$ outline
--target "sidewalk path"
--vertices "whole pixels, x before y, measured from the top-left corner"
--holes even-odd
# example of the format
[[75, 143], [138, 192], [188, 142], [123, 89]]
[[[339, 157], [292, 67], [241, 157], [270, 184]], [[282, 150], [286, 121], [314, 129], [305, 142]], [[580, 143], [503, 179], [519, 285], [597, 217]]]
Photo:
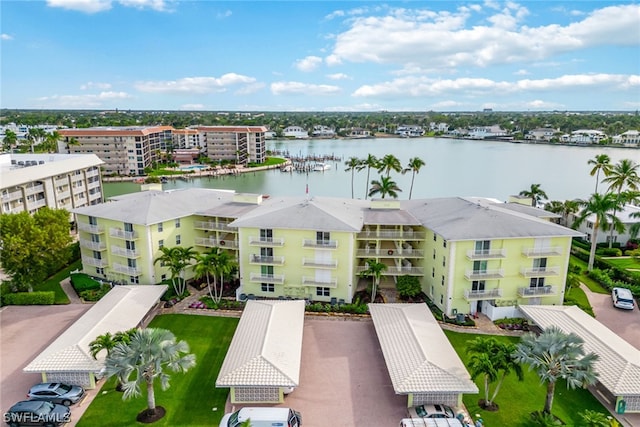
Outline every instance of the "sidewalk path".
[[62, 288], [67, 295], [69, 299], [71, 304], [81, 304], [83, 303], [73, 288], [71, 284], [70, 279], [68, 276], [67, 278], [61, 281], [60, 284]]

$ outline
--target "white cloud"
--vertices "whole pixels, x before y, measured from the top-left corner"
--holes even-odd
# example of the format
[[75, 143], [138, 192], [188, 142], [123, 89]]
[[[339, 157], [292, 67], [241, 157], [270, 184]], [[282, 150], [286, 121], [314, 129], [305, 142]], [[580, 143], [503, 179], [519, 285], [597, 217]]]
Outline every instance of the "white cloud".
[[347, 74], [341, 73], [333, 73], [335, 74], [330, 74], [326, 75], [326, 77], [332, 80], [344, 80], [351, 79]]
[[220, 19], [224, 19], [229, 17], [232, 16], [232, 11], [230, 10], [225, 10], [227, 11], [217, 13], [216, 18]]
[[305, 72], [310, 72], [316, 70], [320, 66], [322, 62], [322, 58], [315, 56], [307, 56], [306, 58], [300, 59], [296, 61], [295, 66], [298, 70]]
[[353, 97], [373, 97], [394, 98], [398, 97], [455, 96], [494, 96], [506, 95], [548, 91], [553, 92], [565, 90], [596, 88], [605, 89], [609, 91], [623, 90], [640, 86], [640, 76], [634, 75], [604, 74], [578, 74], [576, 75], [567, 75], [549, 79], [525, 79], [512, 82], [494, 80], [482, 78], [434, 79], [425, 77], [409, 76], [399, 78], [389, 81], [371, 85], [364, 85], [355, 90]]
[[185, 104], [180, 107], [180, 110], [188, 110], [201, 111], [206, 109], [204, 105], [205, 104]]
[[275, 95], [332, 95], [340, 93], [341, 89], [337, 86], [311, 84], [299, 82], [275, 82], [271, 84], [271, 92]]
[[170, 3], [172, 3], [172, 0], [118, 0], [120, 4], [126, 7], [132, 7], [138, 9], [151, 9], [157, 11], [164, 12], [171, 11]]
[[102, 107], [108, 102], [129, 99], [133, 97], [130, 94], [123, 92], [106, 91], [98, 94], [76, 95], [55, 95], [48, 97], [44, 97], [38, 98], [38, 100], [48, 106], [63, 108], [69, 108], [73, 107], [78, 108], [82, 107], [87, 108]]
[[110, 10], [112, 6], [112, 0], [47, 0], [47, 5], [51, 7], [56, 7], [71, 10], [87, 13], [95, 13]]
[[252, 85], [256, 83], [255, 78], [233, 73], [228, 73], [218, 78], [214, 77], [188, 77], [176, 80], [162, 81], [144, 81], [135, 83], [134, 86], [137, 90], [144, 92], [157, 93], [186, 93], [201, 94], [221, 92], [227, 91], [229, 87], [240, 85]]
[[519, 69], [513, 74], [516, 75], [522, 76], [524, 75], [528, 75], [530, 74], [527, 70], [523, 69]]
[[10, 35], [5, 33], [3, 33], [0, 35], [0, 39], [6, 41], [13, 40], [13, 36]]
[[111, 89], [111, 84], [107, 83], [93, 82], [89, 82], [80, 86], [81, 91], [82, 90], [89, 90], [93, 89], [106, 90]]
[[[629, 37], [629, 34], [636, 34], [640, 24], [640, 5], [631, 4], [605, 7], [594, 11], [583, 19], [566, 25], [528, 26], [523, 22], [530, 12], [526, 9], [513, 2], [487, 16], [484, 24], [471, 23], [472, 14], [477, 13], [471, 8], [460, 7], [457, 11], [432, 11], [417, 9], [391, 9], [386, 16], [358, 17], [349, 22], [349, 29], [336, 35], [333, 48], [325, 60], [328, 66], [346, 62], [410, 65], [420, 68], [438, 67], [447, 69], [464, 66], [476, 66], [485, 67], [496, 64], [539, 61], [553, 56], [604, 45], [638, 46], [638, 37]], [[487, 2], [484, 6], [494, 8], [496, 4]]]

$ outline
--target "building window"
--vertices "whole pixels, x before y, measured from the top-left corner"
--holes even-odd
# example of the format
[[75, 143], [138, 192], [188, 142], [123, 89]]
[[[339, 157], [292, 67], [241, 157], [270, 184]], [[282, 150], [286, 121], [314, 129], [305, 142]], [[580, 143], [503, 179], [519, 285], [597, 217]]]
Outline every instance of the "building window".
[[487, 263], [486, 259], [481, 261], [474, 261], [473, 264], [473, 272], [476, 273], [485, 273], [487, 269]]
[[129, 223], [124, 223], [124, 230], [127, 232], [133, 232], [133, 224]]
[[445, 282], [445, 277], [443, 274], [441, 277], [441, 285], [444, 286]]
[[433, 295], [434, 293], [434, 287], [432, 284], [430, 290], [430, 295]]
[[540, 277], [536, 278], [531, 278], [529, 287], [532, 288], [541, 287], [545, 286], [545, 278], [543, 277]]
[[98, 260], [102, 259], [101, 254], [101, 252], [97, 251], [93, 251], [93, 257], [94, 259], [98, 259]]
[[275, 290], [275, 288], [274, 284], [268, 283], [261, 283], [261, 290], [264, 292], [272, 292], [272, 294]]
[[328, 232], [324, 232], [318, 231], [317, 233], [316, 231], [316, 236], [317, 244], [320, 245], [328, 245], [330, 240], [330, 233]]
[[163, 223], [158, 223], [157, 226], [157, 230], [158, 232], [162, 232], [163, 230]]
[[433, 259], [436, 259], [436, 249], [434, 249], [433, 252]]
[[445, 240], [443, 240], [443, 247], [446, 248], [447, 246], [447, 241]]
[[92, 216], [89, 216], [88, 219], [90, 225], [96, 226], [97, 224], [97, 218]]
[[139, 284], [139, 277], [137, 276], [130, 276], [130, 283], [133, 284]]
[[162, 274], [161, 277], [161, 281], [163, 281], [167, 280], [167, 276], [166, 274]]
[[485, 290], [485, 281], [483, 280], [479, 281], [472, 281], [472, 291], [476, 292], [480, 292]]
[[270, 265], [261, 265], [261, 276], [266, 277], [273, 277], [274, 275], [274, 267]]
[[545, 271], [547, 266], [547, 258], [539, 258], [533, 260], [533, 268], [537, 271]]
[[175, 228], [180, 228], [180, 219], [176, 219], [175, 222]]
[[433, 239], [433, 241], [437, 241], [437, 236], [434, 232]]
[[316, 295], [319, 296], [329, 297], [330, 295], [330, 288], [326, 287], [316, 287]]
[[176, 245], [180, 245], [181, 243], [181, 237], [180, 235], [176, 235]]
[[432, 267], [432, 277], [435, 277], [435, 267]]
[[164, 247], [164, 240], [159, 240], [158, 243], [158, 248], [160, 249]]
[[96, 274], [100, 275], [104, 275], [104, 268], [100, 267], [96, 267]]
[[479, 255], [488, 255], [490, 252], [490, 242], [489, 240], [485, 240], [483, 241], [476, 241], [475, 244], [475, 253]]
[[263, 241], [268, 242], [272, 242], [273, 240], [273, 230], [271, 229], [260, 229], [260, 240]]
[[443, 295], [440, 295], [440, 302], [442, 306], [443, 303]]
[[446, 256], [443, 256], [442, 266], [445, 267], [446, 263]]

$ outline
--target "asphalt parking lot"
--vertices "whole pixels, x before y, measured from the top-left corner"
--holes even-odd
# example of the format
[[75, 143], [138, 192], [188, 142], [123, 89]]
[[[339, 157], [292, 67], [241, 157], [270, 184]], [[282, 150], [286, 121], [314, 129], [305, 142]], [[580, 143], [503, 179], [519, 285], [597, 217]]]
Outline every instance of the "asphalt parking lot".
[[[41, 382], [41, 375], [24, 373], [22, 369], [28, 364], [69, 326], [92, 306], [87, 304], [72, 304], [61, 306], [8, 306], [0, 309], [0, 407], [3, 415], [15, 402], [26, 399], [26, 393], [32, 385]], [[77, 419], [76, 412], [72, 405], [72, 419]]]
[[586, 286], [582, 286], [596, 315], [596, 319], [636, 348], [640, 350], [640, 311], [636, 303], [635, 310], [629, 310], [619, 309], [613, 306], [612, 299], [610, 294], [601, 294], [591, 292]]

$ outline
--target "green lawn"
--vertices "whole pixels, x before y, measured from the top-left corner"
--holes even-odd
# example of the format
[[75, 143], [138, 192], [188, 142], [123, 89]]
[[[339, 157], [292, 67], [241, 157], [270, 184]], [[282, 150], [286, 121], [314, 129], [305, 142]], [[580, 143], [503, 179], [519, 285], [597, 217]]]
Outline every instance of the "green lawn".
[[[464, 395], [463, 401], [471, 416], [475, 419], [475, 414], [480, 414], [486, 426], [494, 427], [499, 426], [526, 427], [529, 422], [529, 413], [543, 410], [546, 393], [546, 386], [540, 384], [539, 377], [525, 366], [525, 379], [520, 383], [514, 375], [507, 376], [495, 401], [499, 406], [499, 411], [491, 412], [480, 409], [477, 403], [479, 399], [483, 398], [483, 382], [481, 378], [476, 378], [476, 383], [480, 391], [479, 395]], [[589, 391], [584, 389], [568, 390], [564, 382], [559, 382], [556, 387], [556, 392], [553, 407], [553, 414], [563, 420], [567, 425], [576, 426], [580, 425], [580, 419], [577, 414], [586, 409], [596, 410], [608, 414], [607, 410], [595, 399]], [[465, 350], [467, 341], [475, 339], [478, 335], [444, 331], [463, 362], [467, 363], [468, 356]], [[516, 337], [495, 336], [499, 340], [517, 343], [520, 339]]]
[[69, 277], [71, 271], [79, 270], [82, 267], [81, 260], [77, 260], [68, 266], [49, 278], [44, 282], [35, 286], [34, 287], [34, 291], [53, 291], [55, 295], [54, 304], [69, 304], [70, 300], [60, 285], [61, 281]]
[[576, 305], [589, 314], [595, 317], [592, 307], [584, 291], [580, 288], [571, 288], [565, 295], [565, 300], [564, 305]]
[[640, 260], [629, 257], [613, 257], [609, 258], [606, 258], [606, 261], [618, 267], [623, 269], [640, 270]]
[[579, 280], [587, 286], [593, 293], [607, 294], [611, 293], [607, 289], [603, 288], [600, 284], [586, 275], [587, 267], [587, 263], [579, 259], [574, 256], [570, 256], [570, 264], [580, 266], [582, 270], [582, 274], [579, 275]]
[[[184, 340], [189, 344], [191, 353], [196, 355], [196, 366], [184, 374], [171, 373], [170, 388], [163, 392], [158, 381], [155, 387], [156, 405], [164, 407], [168, 412], [163, 419], [153, 424], [153, 426], [217, 426], [224, 413], [224, 409], [229, 389], [215, 389], [215, 381], [238, 323], [240, 319], [210, 316], [194, 316], [174, 314], [157, 316], [152, 321], [149, 327], [159, 327], [171, 330], [179, 340]], [[133, 425], [146, 425], [135, 421], [136, 415], [146, 408], [146, 392], [140, 397], [126, 401], [122, 401], [122, 393], [115, 391], [115, 383], [112, 379], [105, 384], [77, 425], [81, 427], [101, 426], [101, 427]]]

